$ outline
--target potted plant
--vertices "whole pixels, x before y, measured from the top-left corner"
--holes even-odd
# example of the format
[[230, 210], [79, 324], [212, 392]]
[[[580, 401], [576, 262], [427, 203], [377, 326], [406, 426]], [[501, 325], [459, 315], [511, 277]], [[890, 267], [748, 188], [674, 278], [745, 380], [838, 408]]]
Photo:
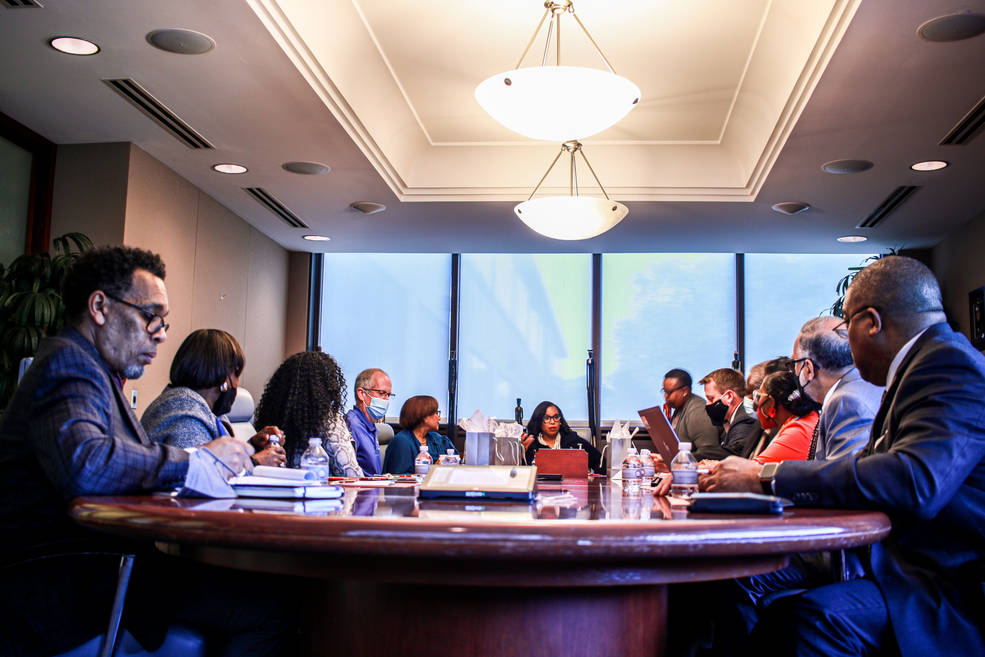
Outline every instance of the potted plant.
[[842, 318], [844, 318], [843, 311], [845, 296], [849, 287], [856, 275], [870, 263], [889, 255], [897, 255], [900, 250], [892, 248], [883, 253], [870, 256], [864, 260], [859, 266], [849, 267], [849, 272], [836, 284], [836, 292], [839, 296], [830, 308], [831, 315]]
[[34, 355], [42, 338], [55, 333], [64, 325], [64, 306], [61, 296], [61, 284], [67, 270], [80, 254], [93, 246], [91, 240], [82, 233], [70, 232], [53, 240], [55, 256], [44, 253], [25, 254], [18, 257], [5, 268], [0, 264], [0, 408], [5, 408], [16, 385], [19, 365], [22, 359]]

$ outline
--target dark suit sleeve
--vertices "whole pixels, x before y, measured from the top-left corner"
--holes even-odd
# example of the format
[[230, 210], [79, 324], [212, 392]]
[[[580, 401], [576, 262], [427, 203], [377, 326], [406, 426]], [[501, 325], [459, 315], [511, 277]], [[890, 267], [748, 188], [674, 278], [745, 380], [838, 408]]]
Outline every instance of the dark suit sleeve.
[[683, 430], [678, 432], [681, 440], [692, 442], [692, 452], [698, 460], [722, 460], [731, 454], [721, 446], [721, 433], [719, 428], [712, 424], [704, 409], [696, 406], [682, 418]]
[[751, 452], [754, 442], [758, 440], [762, 430], [758, 420], [747, 415], [743, 415], [741, 419], [737, 419], [730, 427], [724, 438], [723, 447], [730, 454], [744, 457]]
[[188, 454], [182, 450], [161, 444], [143, 444], [130, 434], [118, 412], [108, 376], [93, 360], [77, 349], [65, 349], [46, 361], [45, 371], [39, 373], [39, 384], [32, 399], [31, 417], [36, 418], [36, 439], [29, 442], [42, 469], [49, 480], [65, 498], [97, 494], [117, 494], [170, 488], [183, 483], [188, 467]]
[[[920, 355], [921, 363], [904, 376], [892, 398], [886, 434], [882, 439], [892, 446], [886, 451], [864, 452], [825, 462], [786, 462], [779, 467], [776, 479], [776, 492], [804, 505], [854, 508], [875, 508], [894, 514], [925, 519], [934, 518], [952, 499], [973, 470], [985, 457], [985, 377], [969, 350], [933, 349]], [[968, 509], [976, 515], [967, 517], [969, 522], [980, 513], [980, 509]]]

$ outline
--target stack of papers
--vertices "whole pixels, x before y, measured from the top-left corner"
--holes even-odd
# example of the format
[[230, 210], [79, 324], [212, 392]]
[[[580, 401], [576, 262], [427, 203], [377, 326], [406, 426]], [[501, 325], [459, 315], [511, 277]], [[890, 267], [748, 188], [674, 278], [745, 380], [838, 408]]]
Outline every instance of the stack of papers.
[[239, 497], [303, 499], [331, 499], [343, 497], [343, 490], [340, 486], [328, 485], [314, 481], [312, 473], [298, 469], [258, 466], [252, 475], [246, 475], [230, 478], [229, 483]]

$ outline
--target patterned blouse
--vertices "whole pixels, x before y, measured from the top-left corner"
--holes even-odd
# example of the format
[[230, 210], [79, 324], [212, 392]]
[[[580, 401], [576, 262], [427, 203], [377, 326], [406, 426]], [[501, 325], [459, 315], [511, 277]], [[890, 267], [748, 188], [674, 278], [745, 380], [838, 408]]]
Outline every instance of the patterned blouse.
[[[329, 422], [329, 426], [322, 431], [322, 444], [329, 458], [330, 476], [362, 477], [364, 473], [358, 463], [352, 437], [342, 415], [338, 414]], [[304, 449], [298, 449], [288, 466], [299, 469], [301, 459]]]

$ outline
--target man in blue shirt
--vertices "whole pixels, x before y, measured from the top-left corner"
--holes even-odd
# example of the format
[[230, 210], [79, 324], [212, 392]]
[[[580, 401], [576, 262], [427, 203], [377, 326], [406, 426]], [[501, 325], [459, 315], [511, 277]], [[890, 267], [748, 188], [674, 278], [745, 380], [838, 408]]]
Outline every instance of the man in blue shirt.
[[370, 368], [362, 371], [357, 377], [354, 386], [356, 405], [346, 414], [345, 419], [356, 445], [357, 460], [364, 473], [368, 476], [381, 474], [382, 470], [381, 458], [378, 441], [376, 423], [384, 420], [389, 403], [389, 399], [393, 396], [391, 378], [380, 368]]

